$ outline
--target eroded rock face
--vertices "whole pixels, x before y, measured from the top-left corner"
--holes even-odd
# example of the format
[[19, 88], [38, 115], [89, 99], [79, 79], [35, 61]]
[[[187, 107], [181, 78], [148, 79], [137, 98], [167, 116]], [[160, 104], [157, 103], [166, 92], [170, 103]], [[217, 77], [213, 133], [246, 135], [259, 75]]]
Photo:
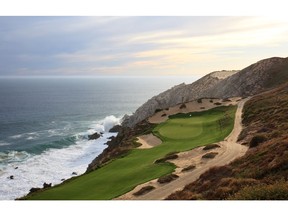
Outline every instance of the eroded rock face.
[[272, 87], [283, 83], [288, 80], [288, 58], [279, 58], [275, 57], [273, 58], [265, 59], [249, 66], [240, 71], [221, 71], [213, 72], [205, 76], [193, 83], [187, 85], [183, 83], [172, 88], [150, 99], [135, 111], [134, 115], [124, 117], [122, 123], [123, 126], [132, 127], [141, 121], [153, 115], [157, 109], [163, 109], [174, 106], [181, 103], [203, 98], [216, 98], [243, 97], [254, 95], [259, 93]]
[[[132, 127], [139, 122], [153, 115], [157, 109], [163, 109], [174, 106], [178, 104], [183, 103], [207, 96], [210, 94], [209, 90], [213, 87], [223, 79], [223, 77], [229, 76], [236, 73], [238, 71], [222, 71], [220, 78], [213, 74], [219, 72], [214, 72], [205, 76], [202, 78], [191, 84], [185, 84], [183, 83], [179, 85], [175, 86], [168, 90], [150, 99], [135, 111], [134, 115], [128, 116], [126, 115], [123, 119], [122, 125], [128, 127]], [[226, 72], [226, 76], [222, 75]]]
[[117, 132], [117, 133], [121, 130], [121, 126], [120, 125], [116, 125], [114, 126], [108, 131], [112, 133], [113, 131], [113, 133]]

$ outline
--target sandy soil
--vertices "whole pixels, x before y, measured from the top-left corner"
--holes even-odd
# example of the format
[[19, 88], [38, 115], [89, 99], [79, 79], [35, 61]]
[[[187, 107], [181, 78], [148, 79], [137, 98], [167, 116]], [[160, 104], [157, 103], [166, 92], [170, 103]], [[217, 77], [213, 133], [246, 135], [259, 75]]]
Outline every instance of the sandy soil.
[[[236, 113], [234, 127], [232, 131], [228, 137], [226, 137], [224, 141], [217, 143], [221, 147], [205, 151], [204, 152], [203, 147], [196, 148], [190, 151], [184, 152], [178, 154], [179, 157], [175, 160], [171, 160], [170, 162], [174, 163], [177, 167], [174, 173], [179, 176], [179, 178], [169, 183], [165, 184], [159, 184], [156, 179], [143, 184], [139, 185], [129, 192], [115, 199], [125, 200], [129, 200], [133, 199], [138, 200], [159, 200], [164, 199], [172, 193], [176, 191], [184, 188], [184, 186], [198, 179], [200, 175], [206, 171], [210, 168], [216, 166], [222, 166], [229, 163], [239, 157], [243, 156], [247, 150], [247, 147], [237, 143], [237, 139], [242, 129], [241, 118], [243, 106], [244, 104], [249, 98], [246, 99], [242, 100], [238, 103], [238, 107]], [[135, 196], [132, 194], [140, 190], [143, 186], [151, 185], [155, 187], [155, 189], [148, 193], [141, 196]], [[211, 159], [203, 159], [202, 156], [208, 152], [217, 152], [218, 154], [215, 158]], [[186, 172], [182, 172], [182, 169], [190, 165], [196, 165], [195, 169]], [[233, 100], [235, 102], [240, 98]]]
[[167, 110], [163, 110], [154, 114], [154, 115], [147, 119], [151, 123], [153, 123], [158, 124], [166, 121], [167, 120], [169, 115], [173, 115], [178, 113], [182, 113], [197, 112], [202, 111], [213, 108], [218, 106], [220, 105], [215, 105], [215, 103], [221, 103], [221, 106], [236, 105], [238, 100], [242, 98], [238, 97], [234, 97], [236, 98], [230, 98], [231, 101], [227, 101], [225, 102], [224, 103], [222, 99], [202, 99], [202, 103], [198, 103], [197, 100], [185, 103], [186, 107], [187, 108], [180, 108], [181, 104], [178, 105], [170, 108]]
[[152, 134], [147, 134], [149, 135], [143, 135], [136, 138], [138, 138], [137, 143], [138, 141], [141, 145], [142, 146], [138, 147], [140, 149], [144, 149], [151, 148], [155, 146], [159, 145], [163, 142], [160, 139]]

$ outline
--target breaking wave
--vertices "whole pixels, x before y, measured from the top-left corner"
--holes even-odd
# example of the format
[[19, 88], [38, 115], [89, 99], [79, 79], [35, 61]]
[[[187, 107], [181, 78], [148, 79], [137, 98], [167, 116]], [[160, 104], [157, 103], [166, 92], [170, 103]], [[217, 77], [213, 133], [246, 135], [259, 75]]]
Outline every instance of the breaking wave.
[[[109, 137], [118, 135], [115, 133], [109, 133], [109, 130], [115, 125], [120, 123], [120, 118], [116, 118], [115, 116], [108, 116], [100, 121], [93, 122], [87, 131], [63, 138], [57, 141], [38, 146], [40, 154], [27, 153], [26, 151], [16, 151], [0, 152], [0, 184], [2, 185], [0, 188], [0, 199], [7, 200], [18, 198], [27, 194], [32, 187], [42, 187], [44, 182], [53, 184], [53, 185], [61, 183], [65, 179], [72, 178], [75, 174], [79, 175], [85, 172], [89, 163], [107, 147], [105, 144], [109, 139]], [[88, 140], [88, 135], [96, 132], [103, 133], [101, 137], [96, 140]], [[57, 132], [57, 130], [50, 130], [50, 133]], [[17, 138], [25, 136], [16, 135]], [[32, 138], [36, 134], [30, 134]], [[9, 178], [13, 175], [13, 179]]]

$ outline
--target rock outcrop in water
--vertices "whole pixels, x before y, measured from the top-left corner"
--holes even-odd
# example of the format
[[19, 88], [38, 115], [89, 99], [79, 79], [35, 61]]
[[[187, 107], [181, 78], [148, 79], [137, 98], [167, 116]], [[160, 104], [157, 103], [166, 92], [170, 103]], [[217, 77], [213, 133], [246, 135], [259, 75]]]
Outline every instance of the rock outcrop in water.
[[236, 96], [244, 97], [257, 94], [272, 87], [285, 82], [288, 78], [288, 58], [281, 58], [275, 57], [273, 58], [265, 59], [249, 66], [240, 71], [223, 71], [213, 72], [207, 75], [193, 83], [187, 85], [183, 83], [172, 88], [150, 99], [135, 111], [134, 115], [128, 116], [126, 115], [123, 119], [122, 125], [128, 127], [132, 127], [141, 121], [153, 115], [156, 110], [163, 109], [182, 103], [202, 98], [219, 98], [238, 97]]
[[99, 133], [95, 132], [94, 134], [88, 135], [88, 140], [94, 140], [100, 138], [101, 135]]

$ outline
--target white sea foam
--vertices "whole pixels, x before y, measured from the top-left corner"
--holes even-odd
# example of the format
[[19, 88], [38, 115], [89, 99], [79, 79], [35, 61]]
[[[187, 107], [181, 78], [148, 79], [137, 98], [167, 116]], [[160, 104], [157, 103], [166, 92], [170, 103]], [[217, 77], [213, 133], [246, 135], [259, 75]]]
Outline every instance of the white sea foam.
[[19, 134], [15, 135], [9, 137], [13, 139], [18, 139], [22, 137], [24, 135], [22, 134]]
[[[98, 140], [87, 140], [83, 135], [79, 134], [78, 139], [75, 144], [65, 148], [59, 149], [51, 149], [46, 151], [39, 155], [30, 155], [25, 152], [10, 151], [8, 154], [0, 153], [0, 162], [6, 161], [0, 167], [0, 199], [5, 200], [11, 200], [26, 195], [32, 187], [42, 187], [44, 182], [53, 184], [53, 185], [61, 183], [63, 179], [67, 179], [73, 177], [72, 173], [75, 172], [79, 175], [85, 172], [89, 163], [108, 146], [103, 144], [108, 141], [110, 136], [116, 136], [117, 133], [111, 133], [105, 132]], [[87, 134], [93, 131], [102, 132], [113, 126], [112, 122], [117, 123], [117, 118], [110, 117], [94, 125], [98, 127], [96, 127], [83, 134]], [[13, 179], [8, 178], [13, 175]], [[108, 125], [105, 122], [110, 122]]]
[[47, 131], [49, 135], [48, 136], [50, 137], [55, 136], [59, 136], [64, 135], [64, 133], [63, 129], [51, 129], [47, 130]]
[[28, 132], [30, 133], [26, 133], [14, 135], [13, 135], [8, 138], [14, 139], [18, 139], [22, 138], [21, 139], [23, 138], [27, 140], [32, 140], [37, 139], [40, 135], [41, 132]]
[[7, 146], [11, 144], [6, 142], [0, 141], [0, 146]]
[[112, 115], [110, 116], [105, 117], [105, 118], [101, 123], [104, 127], [104, 131], [108, 132], [114, 125], [120, 124], [120, 118], [116, 118], [116, 117]]

